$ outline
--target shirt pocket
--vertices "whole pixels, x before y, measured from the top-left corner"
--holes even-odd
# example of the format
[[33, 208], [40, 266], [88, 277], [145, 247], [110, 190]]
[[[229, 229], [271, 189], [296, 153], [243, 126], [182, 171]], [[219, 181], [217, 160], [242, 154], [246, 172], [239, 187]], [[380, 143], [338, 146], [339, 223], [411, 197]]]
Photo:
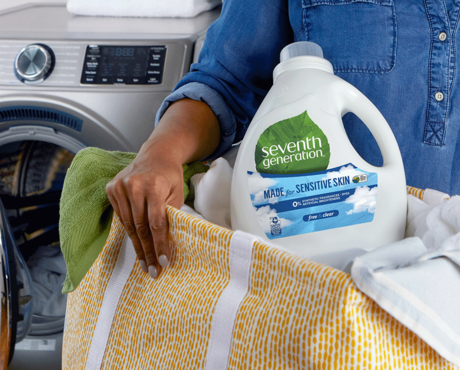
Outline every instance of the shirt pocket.
[[319, 44], [323, 48], [324, 57], [333, 64], [335, 72], [375, 73], [386, 73], [391, 71], [395, 65], [396, 51], [396, 18], [393, 0], [302, 0], [304, 35], [305, 39]]

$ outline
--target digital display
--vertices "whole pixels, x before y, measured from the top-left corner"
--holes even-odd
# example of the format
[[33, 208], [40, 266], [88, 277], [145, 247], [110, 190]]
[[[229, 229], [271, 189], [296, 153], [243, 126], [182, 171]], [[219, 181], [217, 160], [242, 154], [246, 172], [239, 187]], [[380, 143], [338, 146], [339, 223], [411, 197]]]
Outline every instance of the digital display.
[[104, 47], [102, 49], [100, 67], [100, 73], [101, 77], [144, 77], [147, 69], [149, 56], [149, 48], [141, 47]]
[[118, 46], [96, 45], [88, 45], [86, 55], [81, 81], [84, 84], [161, 84], [166, 50], [166, 46]]
[[[134, 51], [135, 49], [131, 47], [132, 48], [124, 48], [118, 47], [116, 48], [115, 49], [115, 56], [118, 57], [133, 57], [134, 55]], [[145, 52], [144, 50], [144, 54], [145, 56]]]

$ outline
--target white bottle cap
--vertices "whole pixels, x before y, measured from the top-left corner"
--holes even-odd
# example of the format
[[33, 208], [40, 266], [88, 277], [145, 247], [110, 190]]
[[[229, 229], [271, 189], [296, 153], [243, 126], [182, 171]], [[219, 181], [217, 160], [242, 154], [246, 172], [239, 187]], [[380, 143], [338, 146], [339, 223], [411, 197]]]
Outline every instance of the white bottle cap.
[[301, 56], [314, 56], [318, 57], [323, 58], [323, 53], [321, 47], [317, 44], [312, 42], [306, 41], [301, 41], [290, 44], [283, 48], [280, 54], [280, 61], [282, 62], [294, 57]]

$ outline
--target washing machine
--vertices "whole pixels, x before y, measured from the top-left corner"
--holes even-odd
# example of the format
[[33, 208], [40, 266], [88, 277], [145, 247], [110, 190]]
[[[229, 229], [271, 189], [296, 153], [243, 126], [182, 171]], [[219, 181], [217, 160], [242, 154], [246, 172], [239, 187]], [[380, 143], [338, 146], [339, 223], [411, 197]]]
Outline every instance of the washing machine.
[[[71, 15], [62, 4], [29, 4], [0, 12], [0, 291], [0, 370], [60, 369], [62, 342], [65, 319], [64, 313], [50, 314], [49, 310], [35, 311], [43, 302], [38, 300], [39, 289], [31, 271], [36, 267], [34, 254], [42, 246], [46, 252], [44, 260], [50, 264], [52, 254], [59, 249], [56, 243], [59, 196], [66, 171], [74, 155], [83, 148], [93, 146], [108, 150], [137, 151], [153, 130], [155, 114], [164, 98], [169, 94], [196, 58], [208, 27], [220, 15], [220, 8], [200, 14], [194, 18], [135, 18], [87, 17]], [[44, 303], [56, 303], [61, 297], [53, 296]]]

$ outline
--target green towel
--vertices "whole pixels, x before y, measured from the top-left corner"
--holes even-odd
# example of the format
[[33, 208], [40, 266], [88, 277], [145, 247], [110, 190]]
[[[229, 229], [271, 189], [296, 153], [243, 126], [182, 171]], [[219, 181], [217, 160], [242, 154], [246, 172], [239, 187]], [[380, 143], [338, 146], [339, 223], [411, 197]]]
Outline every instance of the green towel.
[[[60, 203], [60, 215], [59, 232], [62, 252], [67, 266], [67, 273], [62, 292], [67, 293], [72, 291], [76, 288], [98, 256], [104, 245], [109, 233], [113, 211], [106, 192], [106, 185], [110, 181], [135, 158], [136, 153], [132, 153], [112, 151], [111, 152], [96, 148], [88, 148], [79, 152], [73, 160], [65, 178]], [[200, 162], [195, 162], [191, 164], [183, 166], [184, 176], [184, 194], [185, 200], [189, 193], [189, 181], [194, 174], [207, 171], [208, 167]]]

